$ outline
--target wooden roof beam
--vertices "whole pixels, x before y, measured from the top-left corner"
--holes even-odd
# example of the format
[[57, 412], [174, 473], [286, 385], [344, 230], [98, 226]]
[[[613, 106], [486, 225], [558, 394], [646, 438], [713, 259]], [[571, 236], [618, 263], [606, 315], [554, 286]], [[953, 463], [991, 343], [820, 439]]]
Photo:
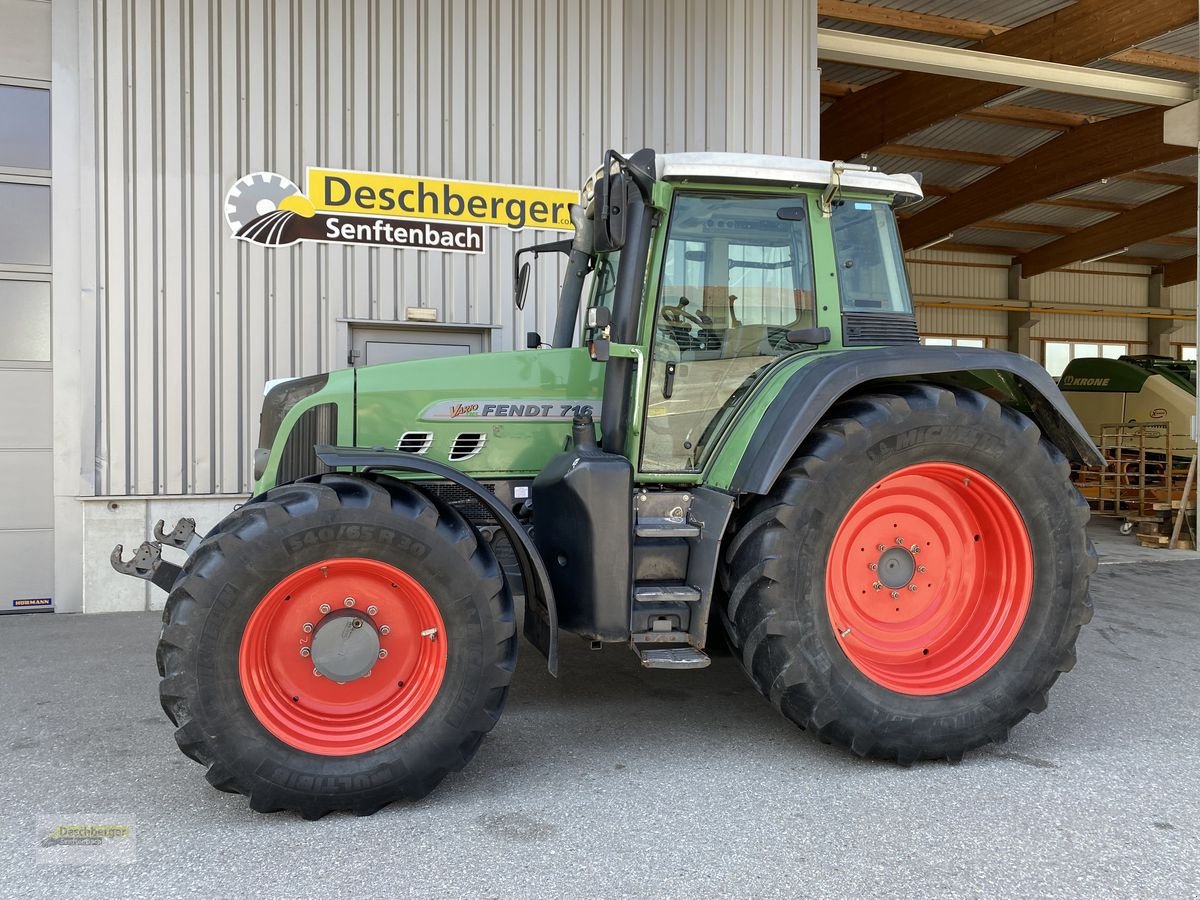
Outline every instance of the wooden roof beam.
[[1065, 131], [1098, 119], [1081, 114], [1008, 104], [989, 107], [981, 107], [959, 114], [959, 118], [1046, 130]]
[[844, 0], [818, 0], [818, 16], [854, 22], [881, 25], [902, 29], [974, 40], [979, 40], [1009, 30], [1004, 27], [962, 19], [881, 7], [871, 6]]
[[1197, 176], [1193, 175], [1145, 171], [1128, 171], [1112, 177], [1122, 180], [1164, 185], [1179, 186], [1189, 186], [1197, 183]]
[[1061, 225], [1016, 221], [991, 219], [985, 219], [971, 224], [969, 227], [1058, 236], [1073, 234], [1081, 229], [1076, 227]]
[[1164, 287], [1170, 287], [1196, 280], [1197, 276], [1197, 255], [1192, 256], [1168, 262], [1163, 265], [1162, 276], [1162, 283]]
[[1135, 208], [1137, 204], [1113, 201], [1091, 199], [1075, 197], [1060, 197], [1062, 198], [1041, 199], [1034, 202], [1040, 205], [1045, 205], [1070, 208], [1075, 208], [1107, 212], [1124, 212]]
[[1195, 187], [1182, 189], [1117, 215], [1025, 253], [1021, 259], [1022, 277], [1031, 277], [1073, 263], [1107, 254], [1190, 227], [1195, 221], [1197, 205], [1197, 192]]
[[981, 166], [998, 167], [1013, 162], [1017, 157], [1013, 156], [920, 145], [898, 144], [885, 144], [876, 150], [877, 154], [903, 156], [922, 159], [956, 162]]
[[[822, 158], [851, 160], [886, 143], [897, 140], [965, 110], [975, 109], [1012, 91], [1009, 85], [915, 72], [905, 72], [842, 98], [821, 115]], [[1133, 5], [1124, 0], [1079, 0], [1075, 4], [1011, 30], [981, 39], [972, 49], [1004, 55], [1077, 65], [1085, 65], [1197, 20], [1196, 5], [1172, 0], [1145, 0]]]
[[989, 218], [1035, 201], [1081, 187], [1106, 177], [1113, 177], [1124, 171], [1158, 164], [1191, 154], [1192, 148], [1162, 144], [1163, 111], [1155, 109], [1147, 110], [1083, 126], [1045, 143], [901, 223], [901, 235], [906, 247], [921, 246], [980, 220]]
[[1112, 54], [1110, 60], [1170, 71], [1194, 74], [1200, 73], [1200, 58], [1139, 48], [1132, 48]]

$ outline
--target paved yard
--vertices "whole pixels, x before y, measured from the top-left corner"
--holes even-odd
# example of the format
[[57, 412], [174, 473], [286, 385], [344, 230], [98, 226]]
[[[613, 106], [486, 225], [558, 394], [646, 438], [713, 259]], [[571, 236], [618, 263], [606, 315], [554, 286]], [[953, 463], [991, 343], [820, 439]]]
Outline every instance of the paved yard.
[[[1102, 565], [1094, 579], [1095, 619], [1082, 635], [1077, 669], [1058, 683], [1047, 712], [1024, 722], [1007, 745], [973, 753], [962, 764], [920, 764], [909, 769], [859, 760], [814, 741], [779, 717], [751, 688], [728, 656], [701, 672], [651, 672], [620, 647], [596, 653], [565, 637], [561, 678], [551, 679], [527, 644], [506, 715], [470, 766], [417, 805], [392, 805], [369, 819], [336, 814], [317, 822], [251, 813], [242, 798], [210, 789], [199, 767], [178, 753], [157, 701], [153, 652], [159, 624], [155, 613], [0, 619], [0, 658], [5, 714], [0, 721], [0, 796], [7, 800], [0, 824], [0, 896], [388, 896], [440, 897], [789, 896], [1198, 896], [1200, 883], [1200, 561], [1156, 551], [1149, 561]], [[62, 866], [34, 862], [35, 817], [91, 813], [136, 823], [136, 861], [127, 865]]]

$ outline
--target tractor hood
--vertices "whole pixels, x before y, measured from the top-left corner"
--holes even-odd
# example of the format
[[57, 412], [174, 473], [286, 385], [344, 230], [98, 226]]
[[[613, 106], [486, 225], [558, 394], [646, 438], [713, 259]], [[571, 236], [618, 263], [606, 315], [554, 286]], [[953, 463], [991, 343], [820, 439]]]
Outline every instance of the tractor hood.
[[408, 361], [361, 368], [356, 373], [355, 406], [355, 446], [396, 448], [424, 455], [478, 477], [531, 476], [539, 471], [553, 454], [561, 450], [575, 415], [599, 415], [604, 366], [594, 363], [582, 348], [489, 353]]

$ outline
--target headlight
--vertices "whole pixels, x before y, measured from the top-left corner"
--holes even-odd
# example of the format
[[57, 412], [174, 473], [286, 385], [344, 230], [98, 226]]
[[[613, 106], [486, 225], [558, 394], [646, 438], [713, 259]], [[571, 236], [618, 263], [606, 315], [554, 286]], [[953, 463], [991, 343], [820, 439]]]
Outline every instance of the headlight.
[[[258, 448], [268, 455], [283, 421], [290, 409], [302, 400], [324, 388], [329, 378], [327, 372], [319, 375], [290, 379], [271, 387], [266, 394], [260, 415], [260, 433]], [[259, 463], [259, 455], [256, 451], [255, 458], [256, 478], [262, 476], [257, 473]], [[265, 466], [265, 455], [261, 465]]]

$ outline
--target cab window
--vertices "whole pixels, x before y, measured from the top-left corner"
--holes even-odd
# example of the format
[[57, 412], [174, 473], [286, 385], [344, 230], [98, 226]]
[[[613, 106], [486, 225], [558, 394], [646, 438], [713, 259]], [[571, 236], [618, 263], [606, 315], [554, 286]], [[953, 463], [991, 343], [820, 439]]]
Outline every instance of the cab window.
[[890, 205], [881, 201], [845, 200], [834, 203], [831, 221], [842, 312], [871, 312], [912, 313], [911, 299], [893, 211]]

